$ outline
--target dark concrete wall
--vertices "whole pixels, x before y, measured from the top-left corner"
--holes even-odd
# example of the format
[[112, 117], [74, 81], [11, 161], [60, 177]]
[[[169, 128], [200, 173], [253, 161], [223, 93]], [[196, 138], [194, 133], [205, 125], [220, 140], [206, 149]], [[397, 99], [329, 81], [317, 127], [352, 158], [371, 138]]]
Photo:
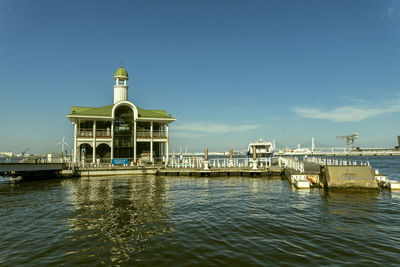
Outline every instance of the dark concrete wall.
[[323, 182], [325, 187], [329, 188], [368, 189], [378, 189], [378, 184], [375, 180], [373, 170], [371, 166], [325, 166], [323, 169]]

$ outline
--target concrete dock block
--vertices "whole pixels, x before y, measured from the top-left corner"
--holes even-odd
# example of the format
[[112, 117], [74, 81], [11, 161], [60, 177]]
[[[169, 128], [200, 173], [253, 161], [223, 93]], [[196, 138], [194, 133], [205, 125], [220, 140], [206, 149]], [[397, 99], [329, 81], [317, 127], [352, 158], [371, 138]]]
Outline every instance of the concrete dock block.
[[354, 189], [378, 189], [378, 184], [371, 166], [350, 166], [325, 166], [323, 170], [324, 174], [323, 179], [324, 186], [328, 188]]
[[392, 190], [400, 190], [400, 183], [399, 181], [389, 180], [388, 183], [388, 187]]

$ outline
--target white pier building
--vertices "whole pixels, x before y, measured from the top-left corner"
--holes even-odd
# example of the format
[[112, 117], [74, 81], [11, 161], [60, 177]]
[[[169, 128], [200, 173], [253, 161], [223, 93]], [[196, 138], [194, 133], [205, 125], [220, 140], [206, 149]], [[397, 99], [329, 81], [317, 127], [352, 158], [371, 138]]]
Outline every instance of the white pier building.
[[73, 106], [70, 113], [66, 116], [74, 124], [74, 143], [73, 152], [74, 162], [85, 160], [87, 162], [100, 163], [111, 163], [111, 159], [120, 159], [129, 160], [129, 162], [137, 163], [139, 159], [150, 161], [168, 161], [168, 142], [169, 138], [168, 125], [177, 119], [174, 118], [164, 110], [151, 110], [139, 108], [133, 103], [128, 100], [128, 73], [122, 66], [116, 70], [114, 77], [115, 81], [114, 90], [114, 103], [110, 105], [101, 107], [83, 107]]

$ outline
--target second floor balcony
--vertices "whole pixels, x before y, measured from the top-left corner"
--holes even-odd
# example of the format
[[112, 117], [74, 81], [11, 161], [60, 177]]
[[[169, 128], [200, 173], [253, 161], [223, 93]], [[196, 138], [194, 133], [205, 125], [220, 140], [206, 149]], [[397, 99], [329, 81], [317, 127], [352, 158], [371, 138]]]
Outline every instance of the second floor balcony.
[[[109, 129], [97, 129], [95, 134], [97, 138], [111, 138], [111, 130]], [[94, 131], [91, 129], [79, 129], [78, 132], [78, 137], [82, 137], [91, 138], [93, 137]], [[138, 138], [143, 138], [150, 139], [151, 137], [151, 132], [148, 130], [141, 130], [137, 131], [136, 136]], [[168, 136], [167, 135], [166, 131], [158, 130], [154, 131], [153, 132], [153, 138], [165, 138]]]
[[[95, 131], [96, 137], [100, 138], [105, 137], [111, 137], [111, 130], [109, 129], [98, 129]], [[93, 137], [93, 135], [94, 131], [91, 129], [80, 129], [78, 132], [78, 137]]]
[[[151, 132], [148, 130], [139, 130], [141, 131], [137, 131], [137, 138], [151, 138]], [[153, 138], [166, 138], [167, 136], [167, 135], [166, 131], [165, 131], [155, 130], [157, 131], [153, 131]]]

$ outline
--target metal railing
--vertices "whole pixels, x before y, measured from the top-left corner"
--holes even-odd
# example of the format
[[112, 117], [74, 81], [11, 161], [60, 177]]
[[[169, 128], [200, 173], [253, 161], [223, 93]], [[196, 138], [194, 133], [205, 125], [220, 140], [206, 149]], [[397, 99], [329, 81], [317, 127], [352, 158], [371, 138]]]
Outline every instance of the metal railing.
[[139, 138], [150, 138], [151, 136], [150, 131], [140, 130], [142, 131], [137, 131], [136, 133], [136, 137]]
[[93, 130], [79, 130], [78, 132], [78, 136], [81, 137], [93, 137]]
[[[78, 137], [93, 137], [93, 130], [91, 129], [79, 129], [77, 133]], [[111, 131], [108, 129], [96, 129], [96, 137], [111, 137]], [[147, 130], [140, 130], [136, 132], [137, 139], [138, 138], [151, 138], [151, 132]], [[167, 135], [166, 131], [160, 131], [156, 130], [158, 131], [153, 131], [153, 138], [165, 138], [168, 136]]]
[[[93, 137], [93, 130], [91, 129], [81, 129], [79, 130], [78, 131], [78, 136], [81, 137]], [[111, 137], [111, 131], [106, 129], [96, 129], [96, 137]]]
[[96, 137], [111, 137], [111, 132], [108, 128], [108, 130], [106, 129], [99, 129], [97, 130], [96, 128]]
[[[89, 155], [89, 156], [83, 159], [75, 161], [75, 166], [80, 167], [99, 167], [122, 166], [127, 166], [131, 167], [136, 166], [153, 166], [155, 165], [160, 166], [165, 166], [165, 161], [166, 157], [153, 157], [153, 161], [149, 156], [149, 158], [137, 157], [135, 162], [135, 158], [95, 158], [94, 161], [91, 155]], [[119, 164], [113, 164], [113, 159], [118, 161], [119, 160], [127, 160], [127, 163]]]
[[[141, 131], [137, 131], [136, 134], [137, 138], [151, 138], [151, 132], [147, 130], [139, 130]], [[166, 138], [167, 136], [166, 131], [162, 131], [156, 130], [158, 131], [153, 131], [153, 138]]]
[[291, 158], [283, 157], [279, 157], [279, 166], [283, 166], [297, 171], [301, 173], [304, 173], [304, 162], [301, 161], [297, 158]]
[[25, 156], [20, 156], [12, 157], [0, 158], [0, 163], [3, 164], [25, 163], [33, 164], [48, 163], [71, 163], [73, 160], [73, 155], [63, 156], [51, 154], [49, 155], [45, 155]]
[[[166, 162], [166, 157], [153, 157], [153, 160], [149, 157], [142, 157], [138, 156], [136, 159], [132, 158], [123, 158], [128, 160], [126, 164], [117, 164], [114, 166], [140, 166], [159, 165], [174, 168], [205, 168], [204, 156], [190, 156], [176, 157], [174, 156], [170, 157], [168, 162]], [[112, 158], [97, 158], [93, 159], [92, 155], [88, 155], [84, 159], [78, 160], [74, 163], [72, 155], [61, 157], [54, 155], [51, 156], [37, 156], [33, 157], [17, 158], [13, 160], [9, 159], [4, 159], [0, 160], [0, 163], [67, 163], [76, 167], [107, 167], [112, 166]], [[207, 166], [213, 168], [248, 168], [253, 167], [253, 160], [250, 158], [229, 158], [225, 157], [223, 158], [209, 158]], [[266, 168], [275, 165], [283, 166], [301, 170], [302, 168], [304, 171], [304, 165], [296, 159], [279, 157], [279, 158], [257, 159], [257, 168]]]
[[153, 138], [166, 138], [167, 136], [167, 135], [166, 131], [156, 130], [158, 131], [153, 131]]
[[370, 165], [369, 161], [366, 162], [353, 160], [337, 159], [326, 158], [314, 157], [309, 157], [304, 159], [304, 161], [306, 161], [318, 164], [325, 166], [370, 166]]
[[[212, 158], [208, 160], [208, 166], [214, 168], [245, 168], [253, 166], [253, 159], [249, 158]], [[173, 157], [169, 159], [168, 167], [175, 168], [204, 168], [204, 157]], [[267, 158], [265, 159], [257, 159], [257, 166], [260, 168], [272, 167], [272, 158]]]

